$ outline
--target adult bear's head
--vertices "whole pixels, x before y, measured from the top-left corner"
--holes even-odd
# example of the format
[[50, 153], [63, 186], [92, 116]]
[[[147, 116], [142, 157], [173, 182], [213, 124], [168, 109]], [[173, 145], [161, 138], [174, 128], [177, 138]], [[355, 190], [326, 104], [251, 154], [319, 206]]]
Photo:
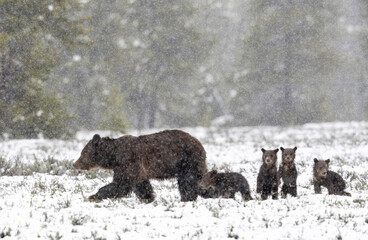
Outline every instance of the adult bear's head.
[[81, 170], [88, 170], [92, 169], [97, 168], [99, 167], [96, 160], [97, 147], [100, 141], [101, 141], [101, 137], [97, 134], [96, 133], [93, 137], [82, 150], [81, 155], [75, 163], [73, 164], [74, 168]]
[[80, 156], [78, 160], [73, 164], [74, 168], [81, 170], [88, 170], [98, 168], [112, 169], [116, 165], [115, 148], [114, 139], [106, 137], [102, 138], [96, 133], [91, 140], [87, 144], [82, 151]]

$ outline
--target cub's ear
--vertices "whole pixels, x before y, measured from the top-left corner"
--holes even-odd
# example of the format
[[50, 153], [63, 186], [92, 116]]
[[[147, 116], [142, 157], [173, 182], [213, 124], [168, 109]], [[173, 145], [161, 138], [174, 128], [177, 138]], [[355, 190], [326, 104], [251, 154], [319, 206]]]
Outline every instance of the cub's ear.
[[92, 144], [96, 146], [97, 144], [98, 146], [98, 144], [101, 139], [100, 135], [96, 134], [95, 134], [92, 139]]
[[278, 148], [273, 151], [276, 153], [280, 150]]
[[260, 150], [264, 153], [266, 150], [263, 148]]
[[318, 161], [318, 159], [316, 158], [314, 158], [314, 162], [317, 163]]
[[297, 149], [297, 147], [294, 147], [294, 151], [298, 150]]
[[208, 173], [209, 178], [212, 178], [217, 175], [217, 170], [213, 170]]
[[325, 161], [328, 165], [330, 163], [330, 159], [328, 159]]
[[281, 151], [284, 151], [284, 148], [282, 147], [280, 147]]

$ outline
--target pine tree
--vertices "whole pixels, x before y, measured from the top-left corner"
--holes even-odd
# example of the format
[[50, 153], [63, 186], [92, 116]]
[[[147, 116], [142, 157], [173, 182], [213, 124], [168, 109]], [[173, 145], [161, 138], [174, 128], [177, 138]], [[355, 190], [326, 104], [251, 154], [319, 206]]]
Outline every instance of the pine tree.
[[[127, 58], [123, 53], [120, 40], [123, 33], [122, 17], [126, 11], [125, 1], [107, 0], [105, 1], [89, 1], [83, 9], [84, 14], [90, 17], [85, 24], [89, 31], [88, 36], [92, 43], [87, 46], [82, 45], [76, 48], [73, 52], [68, 62], [62, 65], [57, 68], [50, 84], [57, 87], [62, 98], [68, 100], [68, 109], [73, 116], [73, 125], [80, 129], [85, 129], [94, 130], [100, 128], [124, 132], [125, 128], [119, 128], [126, 125], [123, 117], [118, 117], [119, 121], [117, 121], [116, 116], [125, 113], [125, 101], [120, 102], [123, 105], [115, 105], [120, 103], [119, 96], [124, 97], [123, 93], [117, 85], [115, 79], [121, 80], [125, 76], [124, 67]], [[121, 112], [114, 113], [111, 109]], [[113, 122], [108, 122], [110, 117]], [[109, 96], [112, 92], [115, 96]], [[63, 81], [58, 80], [62, 77]]]
[[9, 133], [12, 137], [35, 137], [39, 134], [49, 137], [59, 137], [63, 135], [67, 135], [68, 117], [62, 102], [54, 95], [45, 95], [44, 84], [49, 78], [52, 71], [63, 59], [63, 51], [72, 49], [75, 45], [83, 43], [81, 37], [84, 33], [83, 21], [74, 14], [78, 12], [79, 2], [74, 0], [59, 0], [41, 1], [31, 0], [27, 1], [17, 0], [2, 0], [0, 4], [1, 23], [0, 28], [0, 98], [1, 118], [0, 131]]
[[126, 90], [127, 104], [132, 109], [136, 109], [135, 114], [138, 119], [136, 127], [140, 128], [156, 126], [157, 119], [166, 124], [180, 126], [189, 124], [193, 122], [191, 114], [186, 114], [191, 105], [190, 98], [193, 94], [192, 84], [199, 69], [199, 65], [204, 59], [212, 43], [196, 29], [193, 17], [195, 9], [189, 1], [146, 0], [126, 3], [127, 11], [124, 20], [124, 34], [122, 38], [127, 46], [122, 53], [130, 59], [124, 63], [123, 73], [125, 77], [121, 82], [121, 89]]
[[251, 0], [249, 12], [252, 17], [249, 34], [244, 39], [244, 53], [241, 63], [243, 64], [242, 69], [233, 79], [238, 88], [238, 94], [233, 103], [234, 114], [241, 124], [294, 124], [322, 120], [330, 120], [331, 114], [330, 103], [325, 91], [328, 87], [329, 82], [324, 80], [330, 72], [334, 72], [341, 62], [339, 55], [339, 50], [334, 39], [338, 37], [341, 32], [337, 23], [339, 12], [339, 3], [332, 0], [320, 1], [316, 0], [310, 1], [293, 0], [287, 1]]

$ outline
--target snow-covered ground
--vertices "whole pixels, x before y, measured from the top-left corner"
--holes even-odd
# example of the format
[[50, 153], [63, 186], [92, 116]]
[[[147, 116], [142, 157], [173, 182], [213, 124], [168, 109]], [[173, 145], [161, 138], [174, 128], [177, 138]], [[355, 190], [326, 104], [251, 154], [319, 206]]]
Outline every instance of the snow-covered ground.
[[[127, 198], [116, 200], [106, 200], [96, 203], [85, 201], [86, 197], [94, 193], [101, 187], [111, 181], [111, 175], [103, 171], [88, 173], [65, 168], [69, 168], [93, 133], [79, 132], [75, 139], [67, 141], [57, 140], [0, 140], [0, 237], [15, 239], [200, 239], [222, 239], [226, 238], [245, 239], [368, 239], [368, 122], [352, 122], [350, 123], [325, 123], [283, 128], [279, 127], [246, 127], [225, 129], [215, 128], [194, 128], [184, 129], [199, 139], [203, 144], [207, 152], [207, 161], [210, 169], [241, 172], [247, 179], [256, 200], [243, 202], [239, 194], [235, 199], [199, 199], [194, 202], [181, 203], [175, 180], [152, 181], [156, 195], [156, 200], [149, 204], [141, 203], [134, 194]], [[298, 181], [298, 198], [260, 201], [259, 196], [255, 193], [257, 173], [261, 164], [261, 148], [271, 149], [279, 147], [298, 147], [296, 161], [299, 174]], [[325, 159], [331, 158], [330, 168], [343, 176], [348, 186], [347, 191], [352, 193], [352, 197], [328, 196], [325, 188], [322, 195], [314, 194], [312, 182], [313, 157]], [[23, 168], [19, 172], [14, 168]]]

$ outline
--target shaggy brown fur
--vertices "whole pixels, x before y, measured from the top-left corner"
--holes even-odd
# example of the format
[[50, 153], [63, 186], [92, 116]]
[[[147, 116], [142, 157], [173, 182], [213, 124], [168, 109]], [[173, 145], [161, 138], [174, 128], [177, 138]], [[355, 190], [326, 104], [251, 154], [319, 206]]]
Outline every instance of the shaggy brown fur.
[[257, 177], [257, 193], [261, 194], [262, 201], [267, 199], [269, 195], [272, 195], [272, 199], [278, 199], [278, 192], [279, 180], [276, 163], [277, 165], [277, 153], [279, 149], [271, 150], [266, 150], [262, 148], [263, 155], [262, 158], [263, 163], [260, 168], [259, 173]]
[[202, 145], [197, 139], [185, 132], [178, 130], [167, 130], [158, 133], [136, 137], [128, 135], [116, 139], [102, 138], [97, 134], [87, 144], [82, 151], [80, 158], [74, 164], [75, 169], [87, 170], [95, 168], [109, 169], [114, 171], [113, 182], [101, 188], [96, 194], [89, 197], [90, 200], [98, 200], [106, 198], [115, 198], [127, 196], [132, 191], [142, 200], [146, 202], [152, 202], [154, 199], [154, 192], [149, 180], [152, 179], [162, 179], [177, 178], [180, 193], [182, 201], [192, 201], [197, 198], [199, 191], [199, 183], [203, 176], [207, 172], [206, 157], [206, 153]]
[[247, 181], [242, 174], [233, 172], [223, 173], [219, 173], [215, 170], [213, 170], [204, 175], [200, 183], [201, 193], [200, 195], [205, 198], [216, 198], [220, 197], [227, 198], [234, 198], [236, 192], [241, 192], [242, 197], [245, 201], [252, 200], [250, 193], [249, 185]]
[[286, 197], [288, 193], [292, 196], [296, 197], [297, 195], [297, 170], [295, 164], [295, 153], [297, 149], [297, 147], [284, 149], [285, 148], [281, 147], [282, 155], [282, 161], [279, 167], [279, 170], [278, 174], [280, 179], [282, 179], [283, 183], [281, 190], [282, 197]]
[[325, 160], [319, 160], [315, 158], [314, 160], [313, 177], [314, 185], [314, 189], [316, 194], [320, 194], [321, 192], [321, 186], [325, 186], [328, 190], [328, 194], [351, 196], [351, 194], [347, 192], [345, 192], [346, 184], [342, 177], [337, 173], [332, 171], [328, 171], [329, 167], [330, 160], [328, 159], [324, 161]]

